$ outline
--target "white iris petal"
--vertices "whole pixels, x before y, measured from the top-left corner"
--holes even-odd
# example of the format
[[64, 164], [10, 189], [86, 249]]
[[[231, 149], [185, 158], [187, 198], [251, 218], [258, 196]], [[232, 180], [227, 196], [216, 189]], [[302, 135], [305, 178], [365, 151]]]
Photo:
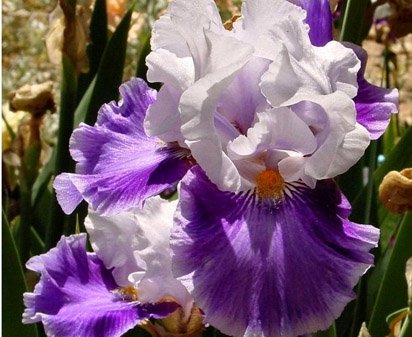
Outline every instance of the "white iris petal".
[[92, 246], [97, 255], [103, 262], [107, 268], [113, 268], [112, 272], [117, 284], [124, 287], [135, 286], [138, 290], [139, 301], [146, 303], [154, 303], [166, 297], [173, 297], [184, 308], [186, 315], [190, 313], [193, 301], [185, 287], [173, 277], [172, 268], [171, 251], [169, 245], [169, 239], [173, 221], [173, 217], [177, 204], [177, 200], [170, 202], [157, 196], [146, 200], [143, 209], [118, 214], [114, 216], [102, 216], [90, 210], [85, 222]]
[[256, 174], [268, 168], [279, 171], [286, 182], [302, 181], [313, 189], [317, 180], [330, 178], [344, 172], [361, 157], [369, 143], [368, 132], [356, 122], [356, 112], [353, 100], [358, 91], [357, 74], [360, 68], [360, 61], [352, 50], [333, 40], [322, 47], [313, 46], [308, 35], [309, 28], [305, 21], [306, 11], [285, 0], [243, 1], [242, 17], [234, 23], [231, 32], [224, 29], [213, 0], [174, 0], [164, 16], [155, 25], [152, 41], [152, 52], [147, 59], [150, 80], [164, 82], [158, 100], [150, 109], [144, 122], [147, 133], [169, 142], [176, 141], [190, 149], [193, 157], [220, 190], [238, 192], [253, 188]]

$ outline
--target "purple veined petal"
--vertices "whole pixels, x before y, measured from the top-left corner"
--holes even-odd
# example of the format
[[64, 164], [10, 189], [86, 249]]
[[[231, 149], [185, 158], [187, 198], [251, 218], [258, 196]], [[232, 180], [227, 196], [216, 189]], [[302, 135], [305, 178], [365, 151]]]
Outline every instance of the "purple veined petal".
[[33, 257], [27, 263], [27, 268], [40, 273], [42, 277], [32, 293], [24, 293], [24, 301], [26, 308], [23, 314], [23, 323], [43, 322], [47, 336], [72, 337], [115, 337], [120, 336], [143, 320], [151, 317], [156, 318], [164, 318], [177, 309], [176, 303], [143, 304], [128, 301], [116, 292], [117, 286], [110, 271], [105, 268], [103, 264], [95, 254], [87, 253], [85, 249], [86, 241], [86, 234], [81, 234], [68, 237], [62, 237], [57, 246], [45, 254]]
[[156, 92], [148, 87], [144, 81], [139, 79], [134, 79], [119, 87], [123, 98], [118, 104], [114, 102], [103, 105], [99, 113], [97, 122], [94, 127], [83, 124], [73, 132], [70, 144], [71, 155], [77, 162], [75, 174], [64, 173], [56, 177], [54, 184], [59, 202], [65, 212], [70, 214], [83, 198], [91, 205], [93, 209], [102, 214], [114, 214], [135, 207], [141, 207], [146, 198], [160, 193], [173, 185], [184, 176], [190, 165], [185, 157], [189, 152], [179, 147], [166, 144], [157, 139], [146, 136], [143, 126], [144, 117], [147, 109], [155, 100]]
[[347, 220], [348, 205], [332, 180], [318, 181], [315, 189], [297, 185], [291, 186], [284, 199], [276, 203], [269, 199], [259, 200], [253, 192], [236, 194], [219, 191], [196, 166], [184, 178], [181, 185], [181, 194], [171, 239], [174, 272], [177, 277], [192, 275], [194, 300], [205, 313], [205, 321], [232, 336], [256, 335], [268, 337], [291, 337], [327, 328], [340, 314], [345, 306], [354, 296], [352, 289], [360, 277], [373, 263], [373, 257], [368, 251], [378, 243], [379, 231], [371, 226], [355, 224]]
[[307, 13], [306, 22], [310, 27], [309, 36], [313, 45], [318, 46], [323, 46], [333, 39], [332, 14], [330, 7], [330, 0], [288, 0], [305, 9]]
[[364, 77], [367, 59], [367, 53], [363, 48], [351, 43], [345, 42], [344, 45], [353, 50], [361, 61], [361, 68], [358, 73], [358, 81], [359, 87], [357, 95], [354, 99], [357, 111], [357, 121], [369, 131], [371, 140], [378, 139], [384, 132], [389, 124], [392, 113], [398, 113], [399, 97], [398, 89], [389, 89], [378, 87], [369, 83]]

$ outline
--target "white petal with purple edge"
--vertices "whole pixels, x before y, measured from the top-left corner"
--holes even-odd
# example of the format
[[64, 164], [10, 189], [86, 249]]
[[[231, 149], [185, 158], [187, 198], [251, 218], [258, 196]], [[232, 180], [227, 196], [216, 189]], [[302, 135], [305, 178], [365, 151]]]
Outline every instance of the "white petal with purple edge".
[[367, 54], [365, 50], [358, 46], [344, 41], [345, 46], [353, 50], [361, 61], [361, 68], [358, 73], [358, 77], [359, 89], [357, 95], [354, 99], [357, 111], [357, 121], [369, 131], [370, 135], [370, 139], [375, 140], [379, 138], [386, 129], [390, 121], [392, 113], [398, 113], [399, 97], [399, 93], [397, 89], [388, 89], [375, 86], [366, 81], [364, 77], [367, 59]]
[[369, 268], [374, 258], [368, 251], [378, 243], [379, 231], [371, 226], [355, 224], [348, 220], [347, 201], [341, 195], [333, 181], [320, 181], [314, 190], [303, 185], [297, 186], [280, 201], [259, 200], [255, 194], [246, 193], [238, 194], [219, 191], [198, 168], [194, 168], [184, 178], [181, 187], [181, 196], [171, 241], [175, 276], [192, 276], [194, 299], [205, 313], [205, 321], [227, 334], [238, 337], [242, 336], [291, 337], [327, 328], [340, 314], [347, 303], [354, 297], [353, 288], [362, 274]]

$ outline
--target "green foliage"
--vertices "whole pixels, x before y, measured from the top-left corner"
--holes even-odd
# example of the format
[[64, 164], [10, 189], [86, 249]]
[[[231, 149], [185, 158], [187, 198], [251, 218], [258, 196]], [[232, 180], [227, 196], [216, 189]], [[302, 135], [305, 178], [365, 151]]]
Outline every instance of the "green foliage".
[[380, 288], [375, 301], [375, 305], [372, 312], [371, 318], [368, 324], [368, 328], [372, 336], [377, 337], [382, 337], [386, 336], [388, 329], [385, 318], [391, 313], [406, 306], [407, 304], [407, 288], [405, 280], [405, 268], [406, 262], [412, 255], [412, 246], [411, 242], [412, 234], [412, 214], [409, 213], [404, 216], [398, 233], [396, 237], [392, 253], [380, 284]]
[[19, 337], [23, 336], [28, 337], [37, 337], [36, 325], [23, 325], [21, 321], [24, 308], [22, 296], [23, 292], [27, 291], [27, 288], [18, 252], [15, 243], [11, 234], [9, 225], [4, 213], [3, 211], [2, 216], [2, 309], [2, 335], [10, 337]]
[[123, 71], [125, 62], [127, 43], [127, 39], [131, 18], [133, 11], [133, 5], [128, 11], [120, 23], [107, 44], [104, 52], [95, 78], [91, 83], [77, 109], [74, 126], [76, 126], [81, 122], [85, 122], [86, 124], [93, 125], [97, 118], [97, 114], [99, 109], [102, 104], [107, 103], [118, 98], [118, 88], [122, 82]]
[[108, 37], [106, 0], [97, 0], [94, 7], [90, 25], [90, 43], [87, 48], [87, 51], [89, 59], [89, 72], [86, 74], [82, 74], [79, 76], [78, 91], [78, 96], [79, 100], [83, 96], [96, 74], [102, 57], [108, 41]]
[[[57, 143], [55, 164], [53, 174], [57, 175], [63, 172], [71, 172], [74, 168], [74, 164], [69, 152], [69, 142], [73, 127], [74, 112], [76, 107], [77, 93], [77, 74], [74, 66], [69, 58], [63, 52], [62, 63], [62, 76], [61, 95], [59, 130]], [[58, 241], [63, 232], [64, 225], [71, 219], [66, 217], [59, 205], [55, 196], [51, 199], [50, 212], [50, 220], [46, 232], [46, 240], [45, 238], [46, 249], [52, 248]]]
[[334, 323], [333, 325], [326, 330], [324, 331], [319, 331], [311, 335], [314, 337], [335, 337], [337, 336], [336, 327]]

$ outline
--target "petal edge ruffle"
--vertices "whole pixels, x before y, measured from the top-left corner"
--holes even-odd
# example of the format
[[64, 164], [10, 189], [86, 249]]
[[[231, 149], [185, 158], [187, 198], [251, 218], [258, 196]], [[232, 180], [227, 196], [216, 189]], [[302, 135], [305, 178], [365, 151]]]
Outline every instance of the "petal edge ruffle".
[[367, 252], [377, 244], [378, 230], [372, 227], [355, 224], [342, 215], [348, 214], [347, 203], [331, 180], [319, 181], [315, 189], [305, 187], [297, 188], [279, 204], [259, 202], [254, 194], [237, 194], [219, 191], [197, 167], [186, 174], [181, 186], [181, 195], [171, 242], [175, 275], [181, 277], [192, 275], [194, 300], [205, 311], [205, 320], [225, 333], [235, 336], [261, 335], [267, 337], [290, 337], [327, 328], [339, 315], [345, 306], [354, 296], [352, 289], [360, 277], [373, 263], [373, 256]]
[[148, 87], [144, 81], [139, 79], [133, 79], [119, 87], [123, 98], [118, 104], [114, 102], [103, 105], [99, 113], [97, 122], [94, 127], [83, 124], [73, 132], [70, 143], [70, 148], [72, 156], [77, 162], [75, 174], [64, 173], [56, 178], [54, 185], [59, 202], [66, 213], [72, 212], [81, 200], [85, 199], [99, 213], [108, 215], [117, 213], [136, 207], [141, 207], [145, 199], [158, 194], [166, 189], [175, 185], [184, 175], [191, 165], [185, 157], [188, 151], [176, 146], [166, 144], [153, 137], [148, 137], [145, 133], [143, 125], [146, 112], [150, 104], [154, 102], [157, 93]]
[[178, 307], [175, 303], [141, 304], [126, 301], [115, 291], [117, 286], [110, 272], [95, 255], [86, 252], [86, 234], [81, 234], [68, 237], [62, 237], [57, 246], [45, 254], [33, 257], [27, 263], [27, 268], [40, 273], [42, 277], [32, 293], [24, 293], [24, 301], [26, 308], [23, 314], [23, 323], [33, 323], [41, 321], [44, 325], [47, 336], [72, 337], [118, 337], [122, 335], [141, 321], [150, 317], [159, 318], [166, 317]]

